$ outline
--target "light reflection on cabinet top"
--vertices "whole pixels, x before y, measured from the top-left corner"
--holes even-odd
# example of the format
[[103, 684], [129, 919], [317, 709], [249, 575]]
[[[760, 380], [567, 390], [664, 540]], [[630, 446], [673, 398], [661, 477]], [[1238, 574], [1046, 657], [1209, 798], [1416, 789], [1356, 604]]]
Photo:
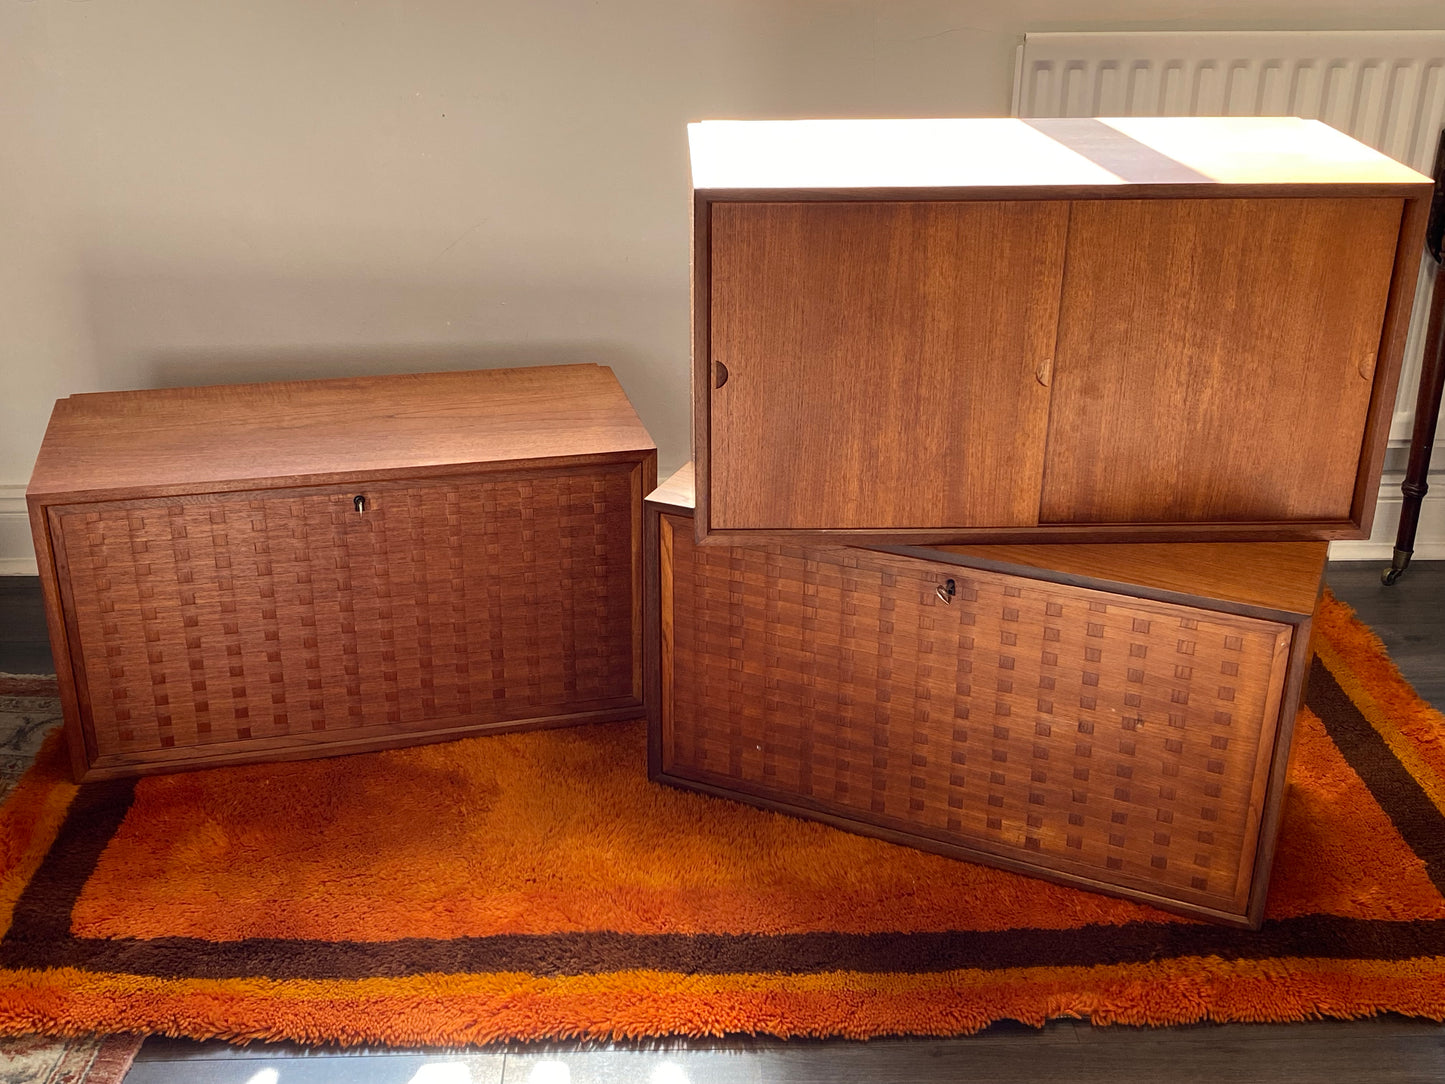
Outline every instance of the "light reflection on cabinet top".
[[56, 403], [27, 493], [32, 502], [124, 497], [138, 491], [150, 496], [348, 481], [355, 477], [402, 476], [425, 468], [432, 475], [470, 467], [559, 458], [633, 456], [655, 447], [611, 370], [603, 365], [573, 365], [76, 394]]
[[1052, 190], [1162, 187], [1170, 194], [1228, 186], [1289, 189], [1322, 185], [1367, 186], [1373, 195], [1398, 186], [1401, 196], [1429, 191], [1430, 179], [1318, 121], [1295, 118], [1221, 117], [1137, 117], [1115, 118], [706, 121], [688, 125], [694, 188], [700, 190], [905, 190], [1043, 188]]

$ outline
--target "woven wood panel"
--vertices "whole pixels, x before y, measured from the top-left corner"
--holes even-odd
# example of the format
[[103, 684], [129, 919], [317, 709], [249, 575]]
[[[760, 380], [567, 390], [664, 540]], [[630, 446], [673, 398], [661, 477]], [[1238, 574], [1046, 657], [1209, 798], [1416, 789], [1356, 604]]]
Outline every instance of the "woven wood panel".
[[[672, 775], [1006, 857], [1029, 865], [1205, 906], [1240, 911], [1248, 889], [1291, 629], [1286, 625], [852, 548], [694, 547], [690, 520], [663, 516], [663, 576], [670, 579], [671, 643], [664, 645], [663, 770]], [[951, 578], [956, 592], [946, 605], [937, 592]]]
[[[423, 732], [435, 726], [548, 717], [634, 695], [633, 494], [629, 465], [515, 477], [357, 485], [355, 489], [128, 502], [68, 509], [57, 517], [68, 572], [67, 605], [80, 648], [96, 756], [286, 737], [312, 744], [371, 728]], [[365, 512], [356, 512], [353, 496], [365, 495]]]

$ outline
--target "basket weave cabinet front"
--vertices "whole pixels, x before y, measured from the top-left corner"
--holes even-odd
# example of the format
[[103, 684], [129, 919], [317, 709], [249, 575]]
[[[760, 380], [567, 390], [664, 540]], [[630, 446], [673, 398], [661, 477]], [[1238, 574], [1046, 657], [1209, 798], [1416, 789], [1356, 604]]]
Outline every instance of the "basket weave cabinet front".
[[[51, 557], [52, 637], [74, 701], [67, 709], [74, 760], [82, 777], [352, 751], [504, 728], [632, 717], [641, 707], [640, 609], [641, 501], [655, 461], [643, 435], [632, 447], [598, 454], [585, 433], [576, 437], [578, 453], [488, 462], [482, 447], [460, 462], [404, 472], [332, 472], [347, 481], [296, 486], [294, 475], [267, 486], [106, 499], [36, 500], [37, 538]], [[583, 397], [614, 393], [613, 410], [627, 406], [610, 374], [593, 365], [532, 372], [517, 382], [491, 374], [448, 374], [433, 386], [414, 380], [380, 378], [349, 389], [322, 382], [291, 385], [275, 424], [296, 423], [321, 399], [338, 399], [345, 408], [332, 416], [356, 436], [410, 402], [444, 429], [461, 421], [484, 428], [495, 411], [523, 427], [529, 402], [572, 392]], [[52, 454], [72, 420], [62, 405], [52, 423]], [[212, 403], [240, 398], [254, 390], [213, 389]], [[151, 394], [153, 412], [165, 416], [164, 392]], [[121, 403], [79, 403], [93, 413]]]
[[[695, 545], [686, 494], [659, 493], [648, 505], [657, 665], [653, 673], [651, 770], [653, 778], [823, 820], [858, 831], [1114, 893], [1226, 922], [1256, 924], [1260, 916], [1311, 615], [1323, 565], [1323, 544], [1280, 544], [1302, 601], [1289, 611], [1117, 582], [1102, 570], [1092, 578], [1023, 563], [1005, 547], [901, 552], [849, 547]], [[1067, 565], [1089, 561], [1078, 547], [1039, 547]]]

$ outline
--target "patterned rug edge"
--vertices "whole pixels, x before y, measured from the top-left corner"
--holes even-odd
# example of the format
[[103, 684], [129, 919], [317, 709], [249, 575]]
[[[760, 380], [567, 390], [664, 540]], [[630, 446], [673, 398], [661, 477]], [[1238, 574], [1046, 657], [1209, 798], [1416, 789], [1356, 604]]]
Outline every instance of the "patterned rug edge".
[[0, 696], [31, 696], [54, 697], [59, 695], [58, 678], [53, 675], [23, 675], [0, 673]]
[[30, 1084], [122, 1084], [146, 1037], [137, 1033], [59, 1038], [42, 1035], [27, 1035], [0, 1039], [0, 1081]]

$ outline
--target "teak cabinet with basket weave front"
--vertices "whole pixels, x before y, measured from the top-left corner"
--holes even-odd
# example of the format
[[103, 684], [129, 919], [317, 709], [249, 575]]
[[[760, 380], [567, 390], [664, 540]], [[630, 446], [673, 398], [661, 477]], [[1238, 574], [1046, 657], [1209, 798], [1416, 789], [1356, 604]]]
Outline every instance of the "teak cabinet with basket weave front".
[[1282, 802], [1291, 731], [1307, 668], [1310, 624], [1322, 582], [1326, 543], [922, 547], [700, 546], [693, 541], [691, 469], [666, 482], [647, 500], [650, 769], [653, 779], [819, 820], [882, 838], [1126, 897], [1220, 922], [1259, 925]]
[[656, 472], [654, 446], [608, 368], [575, 366], [78, 395], [57, 402], [28, 492], [74, 771], [80, 779], [358, 751], [509, 728], [631, 718], [641, 709], [641, 505]]
[[1429, 179], [1319, 123], [1287, 118], [1131, 118], [1123, 120], [989, 120], [713, 122], [692, 125], [694, 434], [698, 541], [956, 542], [1321, 539], [1369, 535], [1432, 187]]

